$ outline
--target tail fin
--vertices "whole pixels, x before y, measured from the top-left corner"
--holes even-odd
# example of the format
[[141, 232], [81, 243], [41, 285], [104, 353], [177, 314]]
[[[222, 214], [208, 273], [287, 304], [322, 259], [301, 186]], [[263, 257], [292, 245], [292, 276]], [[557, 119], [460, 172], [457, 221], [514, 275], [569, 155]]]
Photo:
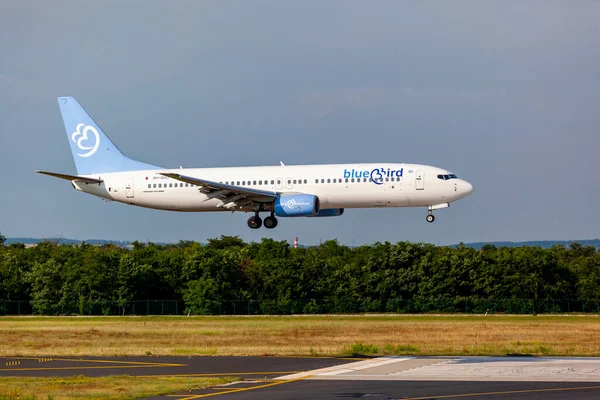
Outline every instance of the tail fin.
[[120, 151], [77, 101], [72, 97], [59, 97], [58, 102], [76, 166], [77, 171], [79, 175], [142, 170], [160, 169], [162, 168], [132, 160], [125, 156]]

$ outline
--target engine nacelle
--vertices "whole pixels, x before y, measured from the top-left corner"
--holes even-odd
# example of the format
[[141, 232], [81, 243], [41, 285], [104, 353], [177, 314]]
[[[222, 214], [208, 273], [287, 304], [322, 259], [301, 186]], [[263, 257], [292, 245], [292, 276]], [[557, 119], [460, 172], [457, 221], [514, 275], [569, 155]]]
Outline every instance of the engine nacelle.
[[274, 203], [274, 210], [276, 216], [283, 217], [298, 217], [317, 216], [320, 211], [320, 204], [319, 199], [316, 195], [302, 194], [297, 194], [293, 195], [283, 195], [277, 198]]
[[330, 217], [341, 216], [344, 212], [344, 208], [338, 208], [336, 209], [321, 209], [318, 214], [313, 217]]

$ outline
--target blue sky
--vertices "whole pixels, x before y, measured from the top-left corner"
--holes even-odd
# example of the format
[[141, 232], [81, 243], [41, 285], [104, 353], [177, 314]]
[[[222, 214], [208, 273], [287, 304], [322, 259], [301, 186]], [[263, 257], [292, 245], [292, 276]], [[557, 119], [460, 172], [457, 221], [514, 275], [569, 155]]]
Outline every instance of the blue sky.
[[[600, 3], [594, 1], [454, 2], [354, 1], [141, 1], [53, 2], [4, 0], [0, 14], [0, 163], [4, 176], [0, 199], [0, 231], [8, 236], [92, 238], [160, 241], [201, 240], [225, 234], [256, 241], [265, 236], [288, 241], [297, 235], [306, 245], [336, 237], [344, 244], [407, 240], [445, 244], [472, 241], [597, 238], [600, 215], [595, 211], [598, 201], [600, 72]], [[32, 173], [36, 168], [73, 174], [75, 170], [55, 97], [74, 95], [129, 157], [165, 167], [193, 167], [288, 164], [374, 162], [411, 162], [435, 165], [451, 170], [475, 185], [476, 193], [438, 212], [435, 224], [425, 223], [426, 209], [348, 210], [340, 219], [282, 219], [276, 231], [249, 231], [243, 213], [182, 214], [136, 208], [103, 201], [72, 190], [69, 183]]]

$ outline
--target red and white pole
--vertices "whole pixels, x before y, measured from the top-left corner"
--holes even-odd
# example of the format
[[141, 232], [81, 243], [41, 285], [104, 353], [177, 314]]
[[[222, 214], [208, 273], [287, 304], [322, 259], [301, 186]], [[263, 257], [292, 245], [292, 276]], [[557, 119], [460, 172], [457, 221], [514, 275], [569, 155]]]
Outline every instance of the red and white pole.
[[293, 247], [296, 248], [298, 248], [298, 237], [295, 237], [294, 239], [294, 243]]

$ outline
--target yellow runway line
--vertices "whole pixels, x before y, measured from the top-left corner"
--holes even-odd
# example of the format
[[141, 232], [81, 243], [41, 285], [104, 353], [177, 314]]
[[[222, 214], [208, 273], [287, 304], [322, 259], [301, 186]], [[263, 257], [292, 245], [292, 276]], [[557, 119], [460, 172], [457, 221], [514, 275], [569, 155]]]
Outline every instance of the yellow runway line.
[[306, 379], [309, 377], [301, 377], [303, 378], [291, 379], [293, 380], [280, 381], [263, 385], [246, 388], [233, 389], [228, 391], [216, 392], [207, 394], [197, 395], [183, 398], [180, 400], [191, 400], [228, 394], [240, 392], [255, 390], [271, 387], [294, 382]]
[[250, 375], [288, 375], [298, 373], [303, 371], [284, 371], [282, 372], [235, 372], [213, 373], [208, 373], [186, 374], [167, 374], [151, 375], [147, 375], [131, 376], [134, 377], [154, 377], [158, 376], [167, 377], [194, 377], [227, 376]]
[[[80, 359], [58, 358], [53, 358], [50, 360], [55, 361], [75, 362], [88, 363], [106, 363], [121, 364], [144, 365], [159, 366], [176, 367], [187, 366], [187, 364], [177, 364], [154, 362], [132, 361], [110, 360], [96, 360]], [[38, 360], [39, 358], [20, 357], [21, 359]]]
[[1, 368], [0, 372], [5, 371], [41, 371], [64, 370], [71, 370], [94, 369], [113, 369], [136, 368], [147, 368], [156, 367], [156, 365], [124, 365], [122, 366], [92, 366], [70, 367], [51, 367], [43, 368], [39, 367], [33, 368]]

